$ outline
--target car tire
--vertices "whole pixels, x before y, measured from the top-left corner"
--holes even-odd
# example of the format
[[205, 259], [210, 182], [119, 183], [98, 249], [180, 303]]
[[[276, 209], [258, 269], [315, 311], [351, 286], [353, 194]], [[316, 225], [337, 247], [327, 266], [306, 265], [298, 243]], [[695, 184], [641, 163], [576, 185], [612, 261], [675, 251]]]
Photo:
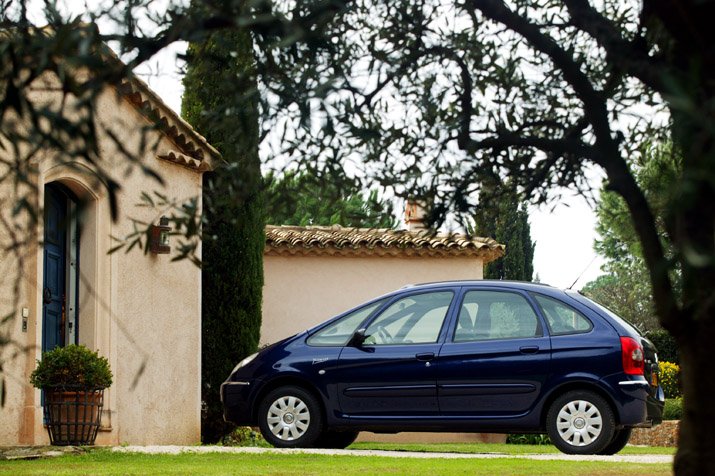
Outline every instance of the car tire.
[[357, 439], [359, 432], [355, 431], [340, 431], [326, 430], [320, 435], [314, 444], [314, 448], [331, 449], [345, 449]]
[[610, 406], [601, 396], [589, 391], [570, 391], [559, 397], [552, 403], [547, 414], [546, 421], [547, 431], [552, 442], [559, 450], [567, 454], [597, 454], [605, 449], [613, 439], [615, 431], [615, 418]]
[[617, 453], [625, 447], [629, 440], [632, 432], [632, 428], [624, 428], [620, 430], [616, 430], [612, 440], [604, 449], [596, 454], [603, 455], [612, 455]]
[[312, 448], [322, 433], [323, 420], [320, 404], [314, 395], [301, 387], [291, 386], [284, 386], [276, 389], [268, 393], [261, 401], [258, 411], [260, 431], [267, 442], [277, 448]]

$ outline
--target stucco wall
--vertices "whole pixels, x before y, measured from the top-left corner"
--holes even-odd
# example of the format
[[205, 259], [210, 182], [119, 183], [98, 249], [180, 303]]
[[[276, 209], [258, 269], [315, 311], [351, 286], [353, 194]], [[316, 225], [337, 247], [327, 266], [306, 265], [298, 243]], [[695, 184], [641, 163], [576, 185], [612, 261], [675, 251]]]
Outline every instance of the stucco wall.
[[482, 260], [474, 257], [449, 258], [439, 257], [386, 257], [306, 256], [269, 256], [264, 257], [265, 278], [261, 334], [261, 344], [271, 343], [306, 329], [365, 301], [409, 284], [447, 280], [470, 279], [480, 279], [484, 276]]
[[[171, 198], [184, 199], [201, 196], [201, 175], [195, 171], [155, 158], [162, 152], [176, 150], [176, 146], [152, 131], [147, 139], [156, 148], [141, 152], [142, 161], [162, 177], [164, 184], [159, 184], [136, 168], [130, 168], [109, 136], [104, 135], [99, 147], [106, 165], [123, 188], [118, 195], [119, 219], [112, 223], [106, 193], [86, 169], [59, 164], [49, 154], [38, 159], [37, 191], [40, 204], [45, 183], [59, 182], [71, 189], [85, 206], [81, 225], [80, 268], [79, 341], [109, 358], [114, 375], [114, 384], [105, 393], [104, 429], [98, 436], [98, 444], [192, 444], [200, 440], [200, 326], [201, 304], [200, 269], [187, 261], [171, 262], [171, 256], [146, 254], [136, 248], [127, 254], [121, 251], [109, 255], [107, 250], [115, 244], [109, 236], [122, 237], [133, 231], [132, 218], [155, 223], [162, 211], [138, 206], [141, 192], [159, 191]], [[5, 358], [8, 404], [0, 412], [0, 444], [44, 444], [49, 440], [42, 424], [40, 392], [29, 387], [27, 378], [40, 354], [42, 339], [42, 305], [41, 296], [43, 265], [41, 245], [36, 237], [26, 254], [30, 257], [17, 272], [20, 277], [20, 299], [10, 301], [8, 291], [16, 281], [8, 278], [0, 281], [0, 314], [18, 314], [23, 306], [30, 311], [28, 332], [22, 332], [19, 316], [6, 326], [11, 338], [30, 349], [9, 360]], [[132, 105], [118, 98], [114, 91], [107, 91], [99, 100], [99, 118], [120, 137], [123, 148], [139, 152], [143, 129], [150, 124]], [[1, 255], [3, 269], [12, 269], [13, 260]], [[40, 224], [37, 236], [43, 235]]]

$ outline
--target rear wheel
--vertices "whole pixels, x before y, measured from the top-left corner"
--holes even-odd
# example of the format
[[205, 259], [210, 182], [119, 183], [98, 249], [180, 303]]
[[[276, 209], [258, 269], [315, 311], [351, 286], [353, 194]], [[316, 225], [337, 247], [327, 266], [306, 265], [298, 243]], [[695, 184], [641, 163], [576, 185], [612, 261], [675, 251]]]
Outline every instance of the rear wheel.
[[629, 440], [632, 432], [632, 428], [624, 428], [616, 431], [613, 438], [609, 444], [602, 450], [597, 453], [600, 455], [612, 455], [617, 453], [625, 447]]
[[591, 391], [572, 391], [566, 393], [555, 400], [548, 411], [546, 422], [549, 436], [554, 445], [563, 452], [569, 454], [597, 454], [605, 449], [613, 439], [615, 430], [615, 421], [613, 413], [607, 402], [601, 397]]
[[287, 386], [273, 390], [265, 396], [259, 407], [259, 427], [264, 438], [273, 446], [283, 448], [312, 447], [321, 434], [322, 428], [322, 416], [319, 402], [311, 393], [299, 387]]
[[355, 431], [337, 431], [329, 430], [323, 432], [319, 437], [314, 444], [314, 447], [328, 449], [345, 449], [357, 439], [359, 432]]

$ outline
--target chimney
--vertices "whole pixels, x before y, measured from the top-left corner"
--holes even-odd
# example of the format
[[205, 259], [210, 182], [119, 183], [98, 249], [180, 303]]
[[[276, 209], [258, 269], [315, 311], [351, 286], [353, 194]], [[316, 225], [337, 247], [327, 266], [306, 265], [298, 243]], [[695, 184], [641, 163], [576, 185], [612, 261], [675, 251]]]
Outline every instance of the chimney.
[[424, 223], [425, 211], [422, 205], [417, 202], [407, 200], [405, 208], [405, 221], [408, 231], [422, 231], [427, 230]]

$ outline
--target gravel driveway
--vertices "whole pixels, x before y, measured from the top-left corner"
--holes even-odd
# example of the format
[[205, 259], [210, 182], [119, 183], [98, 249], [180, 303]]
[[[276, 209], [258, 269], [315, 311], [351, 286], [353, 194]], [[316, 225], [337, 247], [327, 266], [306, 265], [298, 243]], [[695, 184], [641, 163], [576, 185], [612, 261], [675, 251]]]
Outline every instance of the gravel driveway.
[[123, 446], [111, 448], [115, 452], [158, 454], [201, 453], [269, 454], [295, 454], [299, 453], [308, 454], [384, 457], [401, 458], [433, 458], [476, 459], [503, 458], [541, 460], [592, 461], [638, 463], [673, 463], [673, 455], [615, 455], [611, 456], [551, 454], [528, 454], [510, 455], [499, 453], [480, 453], [476, 454], [427, 452], [391, 451], [375, 450], [339, 450], [317, 449], [287, 449], [244, 447], [201, 446]]

